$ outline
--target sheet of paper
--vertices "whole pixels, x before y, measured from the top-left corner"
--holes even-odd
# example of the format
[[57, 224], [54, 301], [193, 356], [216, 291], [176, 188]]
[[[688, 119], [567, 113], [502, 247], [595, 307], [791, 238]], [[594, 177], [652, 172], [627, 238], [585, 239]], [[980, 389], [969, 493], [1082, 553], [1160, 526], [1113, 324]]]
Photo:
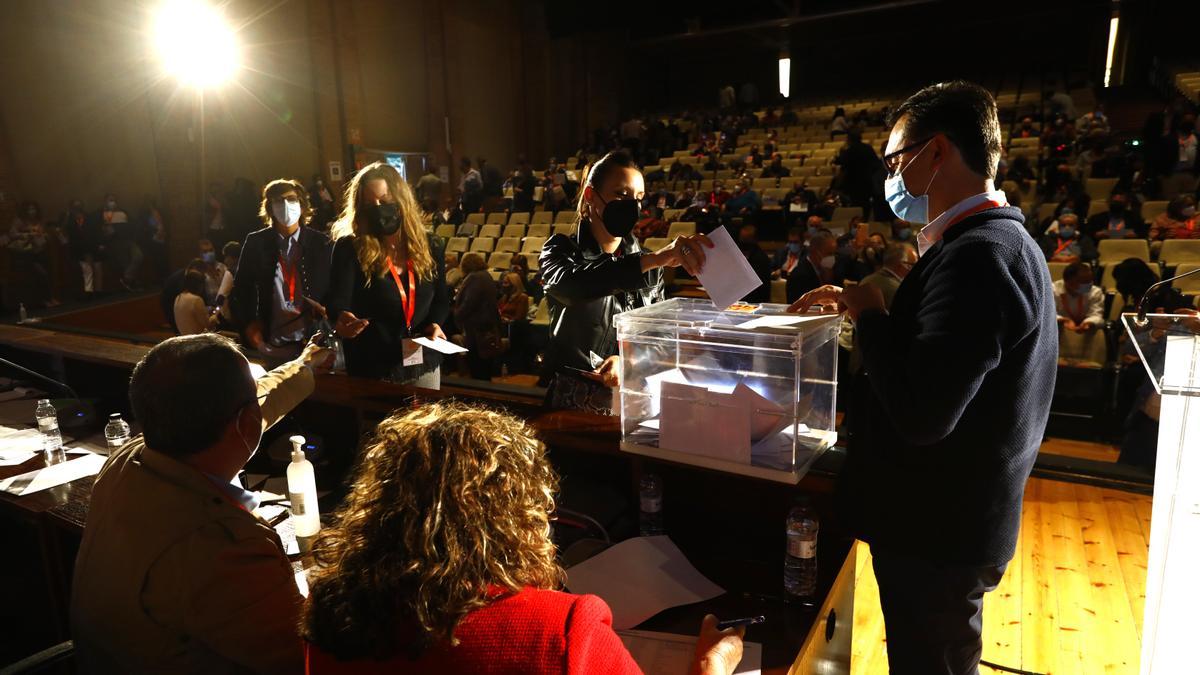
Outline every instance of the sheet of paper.
[[26, 495], [67, 483], [98, 473], [106, 461], [105, 457], [93, 454], [88, 454], [71, 460], [8, 478], [0, 482], [0, 490], [16, 495]]
[[16, 451], [4, 450], [0, 452], [0, 466], [13, 466], [21, 464], [31, 459], [37, 455], [37, 451], [28, 451], [22, 450]]
[[419, 337], [412, 340], [416, 343], [444, 354], [448, 354], [467, 353], [467, 349], [447, 340], [441, 338], [431, 339], [423, 337]]
[[698, 386], [663, 381], [661, 388], [660, 447], [667, 449], [747, 464], [751, 461], [751, 417], [749, 408], [733, 398], [733, 394], [719, 392]]
[[678, 548], [667, 536], [633, 538], [620, 543], [567, 570], [567, 586], [572, 593], [597, 595], [607, 603], [613, 612], [613, 628], [628, 630], [665, 609], [711, 599], [726, 592], [695, 569]]
[[739, 382], [731, 395], [739, 404], [745, 407], [750, 418], [751, 434], [751, 441], [756, 442], [780, 432], [792, 422], [791, 416], [781, 407], [768, 399], [743, 382]]
[[779, 315], [763, 315], [742, 323], [734, 325], [736, 328], [745, 329], [752, 329], [764, 327], [790, 327], [804, 322], [827, 317], [829, 315], [811, 314], [781, 314]]
[[757, 275], [726, 229], [722, 226], [708, 234], [715, 247], [705, 249], [706, 259], [698, 278], [714, 304], [719, 309], [723, 309], [740, 300], [747, 294], [762, 285], [762, 281]]
[[[620, 639], [635, 661], [646, 675], [675, 675], [688, 672], [695, 648], [696, 636], [689, 636], [649, 631], [631, 630], [617, 630]], [[743, 642], [743, 657], [733, 672], [740, 675], [757, 674], [761, 672], [762, 647], [761, 643]]]
[[0, 429], [0, 457], [10, 454], [23, 454], [42, 451], [44, 447], [43, 439], [38, 429], [17, 429], [5, 427]]

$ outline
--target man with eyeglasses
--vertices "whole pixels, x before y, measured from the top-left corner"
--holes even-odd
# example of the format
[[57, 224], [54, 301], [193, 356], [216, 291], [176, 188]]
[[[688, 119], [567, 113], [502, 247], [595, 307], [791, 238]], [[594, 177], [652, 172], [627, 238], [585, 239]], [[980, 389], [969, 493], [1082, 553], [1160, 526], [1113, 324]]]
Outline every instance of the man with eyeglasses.
[[837, 503], [844, 523], [871, 547], [885, 621], [890, 670], [894, 673], [949, 674], [976, 673], [982, 652], [982, 595], [996, 588], [1015, 549], [1024, 489], [1046, 426], [1055, 378], [1058, 351], [1055, 300], [1042, 253], [1024, 229], [1020, 210], [1009, 206], [993, 184], [1000, 152], [1000, 130], [993, 96], [977, 85], [958, 81], [933, 85], [917, 92], [891, 114], [892, 130], [885, 153], [887, 201], [899, 218], [922, 228], [916, 237], [920, 258], [898, 287], [890, 309], [874, 283], [848, 287], [824, 286], [802, 296], [791, 308], [803, 311], [814, 305], [835, 306], [854, 321], [864, 369], [850, 385], [853, 414], [846, 463], [839, 481]]

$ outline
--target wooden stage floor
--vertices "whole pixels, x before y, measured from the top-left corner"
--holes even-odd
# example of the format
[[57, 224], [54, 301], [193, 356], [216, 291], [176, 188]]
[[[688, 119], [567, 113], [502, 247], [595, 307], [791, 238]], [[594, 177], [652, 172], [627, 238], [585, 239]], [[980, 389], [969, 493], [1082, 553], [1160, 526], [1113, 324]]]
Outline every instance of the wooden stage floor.
[[[1151, 497], [1114, 490], [1035, 478], [1027, 484], [1017, 551], [998, 589], [984, 598], [983, 659], [1007, 667], [1048, 675], [1138, 672], [1151, 512]], [[851, 672], [857, 675], [888, 673], [883, 621], [869, 555], [859, 555]], [[980, 673], [1001, 672], [981, 665]]]

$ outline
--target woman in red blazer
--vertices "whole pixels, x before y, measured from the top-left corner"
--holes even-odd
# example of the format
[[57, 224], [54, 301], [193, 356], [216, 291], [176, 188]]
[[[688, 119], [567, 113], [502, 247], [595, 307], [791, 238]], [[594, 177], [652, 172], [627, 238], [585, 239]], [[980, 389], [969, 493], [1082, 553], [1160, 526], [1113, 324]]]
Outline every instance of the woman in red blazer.
[[[310, 570], [310, 594], [301, 620], [309, 675], [344, 673], [641, 673], [611, 626], [611, 611], [599, 597], [558, 592], [564, 577], [549, 536], [557, 479], [539, 443], [526, 423], [501, 413], [454, 404], [435, 404], [388, 418], [380, 424], [361, 461], [355, 481], [333, 527], [325, 530], [314, 546], [315, 569]], [[715, 630], [715, 617], [705, 617], [691, 673], [731, 674], [741, 656], [741, 632]]]

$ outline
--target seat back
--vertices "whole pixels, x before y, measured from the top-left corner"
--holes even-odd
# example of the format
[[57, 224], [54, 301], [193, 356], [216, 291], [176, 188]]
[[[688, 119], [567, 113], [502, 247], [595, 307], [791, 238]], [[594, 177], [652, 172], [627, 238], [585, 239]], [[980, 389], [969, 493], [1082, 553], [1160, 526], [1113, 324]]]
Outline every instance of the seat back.
[[530, 254], [539, 255], [546, 238], [538, 237], [526, 237], [524, 241], [520, 252], [524, 254]]
[[500, 252], [517, 252], [520, 248], [520, 239], [515, 237], [501, 237], [497, 242], [495, 251]]
[[692, 222], [684, 222], [680, 221], [671, 224], [667, 234], [667, 239], [672, 240], [679, 236], [690, 236], [696, 234], [696, 223]]
[[520, 238], [524, 237], [526, 228], [524, 224], [513, 224], [511, 223], [504, 228], [502, 236], [505, 237], [511, 237]]
[[1150, 251], [1148, 242], [1144, 240], [1114, 240], [1106, 239], [1099, 242], [1099, 264], [1106, 266], [1114, 265], [1128, 258], [1138, 258], [1150, 263]]
[[516, 224], [520, 225], [531, 223], [531, 214], [528, 212], [513, 212], [510, 217], [508, 223], [510, 226]]
[[498, 238], [501, 236], [501, 229], [500, 225], [492, 223], [494, 224], [488, 224], [481, 227], [477, 236], [481, 237]]
[[481, 236], [472, 240], [470, 250], [474, 252], [489, 252], [493, 251], [495, 244], [495, 239], [491, 237], [485, 237]]
[[465, 222], [471, 224], [477, 225], [481, 225], [485, 224], [485, 215], [482, 213], [471, 213], [467, 215]]
[[1176, 266], [1182, 263], [1193, 263], [1200, 262], [1200, 239], [1190, 240], [1171, 239], [1163, 242], [1159, 255], [1159, 261], [1164, 265], [1170, 267]]
[[488, 214], [486, 220], [486, 224], [491, 224], [504, 225], [507, 221], [508, 213], [501, 211], [497, 211]]

